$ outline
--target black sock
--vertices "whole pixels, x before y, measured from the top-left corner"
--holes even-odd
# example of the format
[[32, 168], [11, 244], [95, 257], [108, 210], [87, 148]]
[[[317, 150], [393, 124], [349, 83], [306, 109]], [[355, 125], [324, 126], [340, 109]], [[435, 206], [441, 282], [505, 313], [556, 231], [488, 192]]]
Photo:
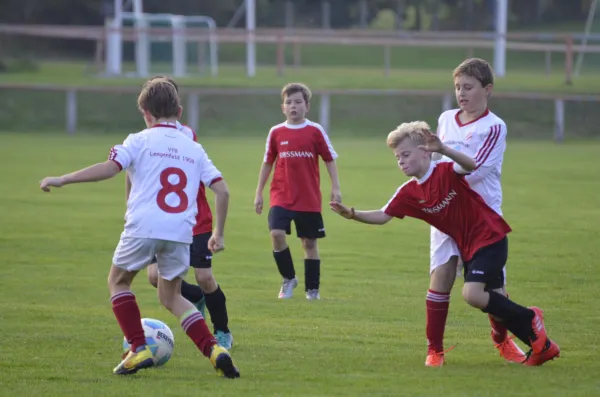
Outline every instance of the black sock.
[[532, 345], [530, 340], [534, 335], [532, 325], [532, 320], [535, 314], [532, 310], [517, 304], [506, 297], [493, 291], [489, 291], [490, 299], [487, 307], [483, 311], [500, 318], [503, 320], [508, 330], [512, 332], [515, 336], [528, 345]]
[[197, 285], [193, 285], [188, 283], [184, 280], [182, 280], [181, 289], [181, 293], [183, 297], [192, 303], [195, 304], [201, 300], [204, 296], [202, 289]]
[[214, 332], [221, 331], [226, 333], [230, 333], [228, 326], [228, 316], [226, 306], [226, 298], [219, 285], [214, 292], [210, 293], [205, 293], [206, 307], [210, 315], [212, 323], [214, 328]]
[[295, 273], [294, 266], [291, 254], [289, 247], [281, 251], [274, 251], [273, 254], [276, 263], [279, 271], [282, 277], [288, 279], [292, 279], [295, 277]]
[[320, 259], [304, 259], [305, 275], [305, 290], [307, 291], [313, 289], [319, 290], [320, 284]]

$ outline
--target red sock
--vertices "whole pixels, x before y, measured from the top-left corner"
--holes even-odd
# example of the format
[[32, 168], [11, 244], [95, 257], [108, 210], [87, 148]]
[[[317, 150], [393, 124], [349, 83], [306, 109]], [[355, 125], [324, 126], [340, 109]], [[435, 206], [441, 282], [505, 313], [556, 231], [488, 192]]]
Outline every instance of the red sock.
[[112, 306], [113, 312], [119, 324], [124, 335], [131, 347], [131, 351], [135, 352], [137, 348], [146, 344], [144, 332], [141, 322], [141, 314], [134, 295], [132, 292], [121, 292], [123, 293], [118, 293], [111, 297]]
[[499, 344], [505, 341], [507, 337], [507, 329], [503, 322], [496, 320], [492, 315], [488, 315], [489, 319], [492, 329], [492, 338], [495, 343]]
[[448, 314], [450, 294], [428, 290], [426, 301], [427, 316], [426, 333], [428, 344], [428, 351], [443, 352], [443, 340], [447, 316]]
[[181, 326], [205, 357], [209, 357], [213, 346], [217, 344], [217, 342], [207, 326], [205, 320], [200, 312], [194, 310], [186, 313], [182, 317]]

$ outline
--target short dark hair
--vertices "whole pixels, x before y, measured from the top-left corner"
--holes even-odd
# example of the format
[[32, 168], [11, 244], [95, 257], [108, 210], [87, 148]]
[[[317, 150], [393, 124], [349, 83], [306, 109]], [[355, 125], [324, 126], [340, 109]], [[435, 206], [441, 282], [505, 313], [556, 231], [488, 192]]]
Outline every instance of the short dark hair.
[[490, 64], [486, 61], [482, 59], [478, 58], [471, 58], [462, 62], [453, 72], [453, 78], [455, 78], [462, 75], [472, 77], [479, 81], [483, 88], [487, 86], [494, 83], [494, 73], [492, 68]]
[[173, 85], [178, 93], [179, 93], [179, 89], [177, 83], [170, 77], [162, 75], [155, 75], [145, 82], [143, 86], [144, 87], [151, 82], [158, 79], [163, 79], [167, 81]]
[[289, 83], [284, 86], [281, 92], [281, 97], [283, 101], [285, 98], [290, 96], [299, 92], [302, 93], [305, 102], [308, 104], [312, 96], [310, 89], [304, 84], [300, 83]]
[[166, 79], [155, 79], [146, 83], [143, 87], [138, 97], [137, 103], [140, 111], [146, 111], [157, 119], [164, 118], [179, 117], [180, 102], [178, 93], [174, 85]]

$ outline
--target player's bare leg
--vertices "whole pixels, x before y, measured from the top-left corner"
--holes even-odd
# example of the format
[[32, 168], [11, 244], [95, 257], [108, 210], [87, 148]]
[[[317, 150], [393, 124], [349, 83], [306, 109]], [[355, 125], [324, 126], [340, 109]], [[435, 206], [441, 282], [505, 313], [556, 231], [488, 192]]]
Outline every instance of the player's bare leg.
[[293, 289], [297, 287], [298, 283], [296, 276], [293, 262], [289, 248], [286, 241], [286, 234], [284, 230], [274, 229], [270, 232], [273, 248], [273, 255], [279, 271], [283, 279], [278, 298], [283, 299], [288, 299], [292, 297], [293, 293]]
[[229, 352], [224, 348], [218, 345], [216, 340], [209, 330], [203, 317], [193, 304], [186, 299], [181, 294], [181, 278], [177, 277], [171, 281], [159, 277], [158, 284], [158, 293], [161, 304], [174, 315], [180, 319], [182, 327], [186, 333], [205, 357], [209, 358], [211, 362], [219, 374], [229, 378], [234, 378], [239, 377], [239, 371], [235, 366]]
[[[204, 318], [205, 314], [205, 297], [203, 291], [199, 285], [188, 284], [185, 280], [182, 280], [181, 287], [181, 292], [182, 296], [193, 304], [201, 313]], [[147, 267], [147, 274], [149, 283], [156, 288], [158, 285], [158, 281], [159, 277], [157, 263], [153, 263]]]
[[212, 268], [195, 268], [195, 277], [198, 284], [204, 292], [206, 302], [206, 306], [210, 315], [214, 330], [214, 334], [219, 345], [227, 349], [231, 349], [233, 344], [233, 338], [228, 326], [228, 316], [226, 304], [226, 297], [214, 278]]
[[144, 332], [141, 322], [141, 314], [134, 295], [131, 291], [130, 286], [137, 272], [130, 272], [113, 265], [111, 268], [108, 279], [108, 285], [111, 296], [111, 300], [113, 311], [125, 337], [132, 348], [113, 371], [116, 374], [122, 375], [133, 374], [139, 370], [153, 366], [154, 364], [152, 353], [146, 343]]
[[320, 295], [319, 291], [320, 285], [320, 260], [317, 241], [317, 239], [301, 238], [303, 250], [304, 250], [305, 284], [306, 300], [316, 300], [320, 299]]
[[428, 351], [425, 365], [433, 367], [443, 366], [444, 362], [444, 354], [443, 341], [449, 307], [450, 297], [450, 292], [454, 284], [457, 272], [458, 256], [452, 256], [447, 262], [435, 268], [430, 275], [430, 284], [426, 299], [426, 310], [427, 314], [426, 333], [428, 344]]

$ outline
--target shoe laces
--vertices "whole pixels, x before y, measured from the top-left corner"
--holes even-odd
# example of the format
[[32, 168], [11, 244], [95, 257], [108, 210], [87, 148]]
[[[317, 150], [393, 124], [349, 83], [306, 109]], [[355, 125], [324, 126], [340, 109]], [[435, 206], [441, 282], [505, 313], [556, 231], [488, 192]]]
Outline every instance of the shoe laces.
[[442, 351], [442, 352], [431, 351], [427, 354], [434, 354], [440, 356], [444, 356], [444, 355], [457, 347], [457, 344], [456, 344], [452, 346]]
[[282, 281], [282, 285], [281, 289], [286, 291], [291, 288], [291, 287], [293, 280], [294, 279], [284, 279], [283, 283]]
[[501, 342], [499, 343], [495, 343], [494, 341], [494, 346], [497, 348], [502, 348], [510, 341], [516, 338], [516, 336], [512, 335], [507, 337]]
[[223, 346], [223, 344], [227, 344], [229, 341], [229, 339], [228, 334], [222, 331], [217, 331], [215, 334], [215, 338], [220, 346]]

